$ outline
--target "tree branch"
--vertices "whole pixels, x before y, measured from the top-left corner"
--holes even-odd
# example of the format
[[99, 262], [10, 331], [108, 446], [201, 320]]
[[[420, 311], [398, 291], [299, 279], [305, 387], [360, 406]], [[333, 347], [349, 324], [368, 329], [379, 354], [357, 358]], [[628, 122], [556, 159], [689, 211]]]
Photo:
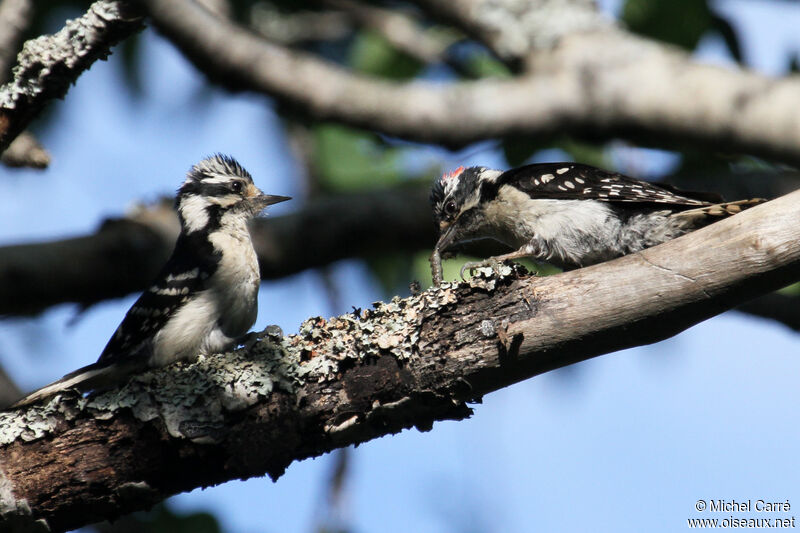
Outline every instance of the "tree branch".
[[659, 341], [749, 299], [800, 279], [800, 192], [795, 192], [657, 247], [607, 263], [544, 278], [479, 277], [460, 285], [446, 283], [416, 296], [394, 300], [358, 315], [350, 314], [331, 319], [312, 318], [301, 325], [298, 336], [267, 337], [248, 351], [208, 357], [188, 366], [174, 366], [140, 375], [118, 390], [83, 398], [66, 394], [29, 408], [0, 414], [0, 515], [7, 520], [42, 521], [53, 531], [62, 531], [150, 506], [171, 494], [232, 479], [269, 474], [275, 479], [294, 461], [414, 426], [427, 431], [435, 420], [465, 418], [472, 412], [465, 403], [504, 386], [559, 367], [619, 349]]
[[12, 80], [0, 88], [0, 151], [4, 150], [14, 139], [39, 113], [50, 100], [63, 97], [72, 83], [98, 59], [107, 57], [111, 46], [143, 28], [141, 12], [128, 2], [121, 0], [99, 0], [92, 4], [89, 9], [82, 17], [67, 22], [60, 31], [52, 35], [38, 37], [25, 43], [18, 57]]
[[[144, 289], [155, 277], [171, 252], [179, 231], [178, 221], [170, 203], [147, 209], [141, 209], [127, 218], [108, 221], [93, 235], [49, 242], [0, 247], [0, 316], [34, 314], [59, 303], [76, 302], [84, 306]], [[421, 187], [400, 187], [395, 189], [313, 199], [299, 212], [284, 216], [258, 219], [252, 229], [253, 240], [259, 256], [262, 279], [275, 279], [347, 258], [377, 253], [408, 252], [432, 247], [435, 237], [426, 190]]]
[[[0, 3], [0, 83], [6, 83], [11, 75], [12, 68], [24, 35], [30, 26], [33, 16], [34, 8], [32, 0], [6, 0]], [[10, 167], [28, 167], [41, 169], [47, 167], [50, 162], [50, 156], [41, 144], [32, 133], [23, 131], [10, 144], [7, 149], [0, 154], [0, 161]]]
[[5, 82], [8, 78], [24, 34], [30, 26], [33, 15], [34, 8], [32, 0], [5, 0], [0, 5], [0, 81]]
[[514, 0], [415, 0], [419, 7], [443, 21], [454, 24], [485, 44], [499, 57], [508, 62], [522, 62], [535, 50], [551, 48], [568, 35], [611, 30], [614, 26], [614, 22], [600, 13], [594, 0], [528, 0], [521, 2]]
[[[800, 108], [800, 80], [788, 78], [778, 80], [740, 69], [724, 69], [693, 62], [686, 53], [633, 36], [608, 24], [592, 32], [560, 33], [556, 46], [535, 52], [529, 58], [531, 74], [508, 80], [484, 80], [446, 84], [421, 82], [395, 83], [353, 74], [329, 62], [267, 42], [231, 22], [216, 19], [206, 11], [186, 0], [142, 0], [158, 29], [171, 39], [202, 72], [229, 89], [257, 91], [286, 101], [318, 120], [333, 120], [413, 140], [456, 146], [488, 138], [518, 134], [545, 135], [564, 133], [620, 136], [667, 145], [683, 143], [741, 151], [794, 162], [800, 161], [800, 115], [784, 110]], [[480, 0], [462, 0], [471, 4]]]
[[250, 10], [249, 25], [262, 36], [271, 41], [289, 46], [299, 45], [310, 42], [323, 41], [342, 39], [351, 34], [353, 27], [352, 20], [345, 13], [338, 11], [300, 11], [289, 14], [282, 13], [276, 6], [265, 2], [261, 2], [254, 5]]
[[362, 25], [380, 33], [393, 47], [426, 64], [448, 63], [446, 51], [449, 46], [453, 44], [453, 40], [434, 36], [424, 28], [410, 15], [397, 10], [372, 6], [357, 0], [325, 0], [325, 4], [341, 10], [351, 16]]

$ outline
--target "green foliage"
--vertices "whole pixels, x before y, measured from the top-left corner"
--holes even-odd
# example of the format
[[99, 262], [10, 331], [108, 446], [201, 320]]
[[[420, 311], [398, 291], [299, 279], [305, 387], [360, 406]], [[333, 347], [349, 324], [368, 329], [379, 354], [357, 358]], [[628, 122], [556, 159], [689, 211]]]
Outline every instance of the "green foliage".
[[541, 140], [531, 136], [522, 135], [518, 136], [514, 136], [503, 139], [501, 146], [506, 161], [509, 167], [517, 167], [522, 165], [535, 153], [543, 148]]
[[579, 140], [568, 136], [561, 136], [557, 139], [548, 141], [540, 137], [526, 136], [515, 136], [503, 139], [501, 146], [504, 156], [509, 167], [517, 167], [524, 164], [539, 151], [550, 148], [556, 148], [565, 152], [575, 161], [603, 168], [608, 168], [609, 164], [606, 154], [606, 148], [604, 143], [597, 143]]
[[741, 61], [741, 52], [737, 36], [729, 23], [712, 11], [707, 0], [627, 0], [622, 13], [622, 21], [633, 31], [642, 35], [679, 46], [693, 51], [702, 37], [709, 31], [716, 31], [724, 40], [734, 58]]
[[409, 79], [417, 75], [424, 66], [419, 61], [397, 50], [380, 35], [371, 31], [362, 31], [357, 34], [350, 51], [349, 63], [354, 70], [375, 76], [398, 80]]
[[[419, 280], [423, 289], [432, 286], [432, 277], [430, 264], [429, 262], [430, 252], [420, 252], [414, 256], [411, 271], [412, 279]], [[485, 258], [464, 255], [449, 259], [443, 260], [442, 264], [443, 272], [443, 279], [446, 281], [460, 281], [460, 271], [465, 262], [478, 261]], [[539, 263], [528, 259], [514, 260], [514, 262], [522, 264], [525, 268], [539, 276], [546, 276], [561, 272], [561, 269], [545, 263]]]
[[[406, 254], [387, 254], [372, 256], [366, 259], [367, 265], [381, 286], [386, 296], [389, 297], [399, 294], [404, 294], [408, 292], [409, 280], [414, 279], [414, 274], [416, 271], [416, 256], [410, 256]], [[427, 276], [430, 278], [430, 271]]]
[[319, 124], [312, 128], [314, 143], [314, 166], [322, 188], [331, 191], [348, 191], [368, 189], [397, 183], [401, 177], [399, 162], [403, 149], [385, 146], [378, 136], [367, 132], [335, 124]]
[[607, 156], [606, 147], [604, 143], [595, 143], [583, 141], [571, 137], [565, 136], [556, 143], [555, 147], [562, 150], [571, 156], [574, 161], [602, 168], [610, 168], [610, 163]]
[[783, 288], [778, 291], [781, 294], [788, 296], [792, 296], [800, 298], [800, 282], [798, 282]]
[[489, 54], [484, 52], [478, 52], [470, 55], [465, 64], [465, 68], [469, 75], [476, 78], [484, 78], [488, 77], [501, 78], [511, 78], [512, 74], [507, 66]]
[[701, 38], [712, 27], [712, 15], [707, 2], [703, 0], [627, 0], [622, 13], [622, 19], [632, 31], [666, 42], [680, 46], [689, 50], [693, 50]]

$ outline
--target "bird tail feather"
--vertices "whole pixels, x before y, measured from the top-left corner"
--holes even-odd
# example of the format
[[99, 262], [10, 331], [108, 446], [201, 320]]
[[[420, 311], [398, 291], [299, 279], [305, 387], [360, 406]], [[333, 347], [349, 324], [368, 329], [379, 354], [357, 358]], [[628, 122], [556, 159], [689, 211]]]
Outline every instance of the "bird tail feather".
[[734, 215], [744, 210], [767, 201], [766, 199], [758, 198], [751, 199], [720, 203], [682, 211], [671, 215], [678, 218], [693, 219], [698, 218], [715, 217], [722, 218]]
[[81, 368], [48, 385], [36, 390], [17, 401], [10, 408], [18, 408], [32, 404], [66, 390], [73, 389], [83, 392], [95, 389], [102, 385], [114, 382], [119, 374], [119, 367], [98, 362]]

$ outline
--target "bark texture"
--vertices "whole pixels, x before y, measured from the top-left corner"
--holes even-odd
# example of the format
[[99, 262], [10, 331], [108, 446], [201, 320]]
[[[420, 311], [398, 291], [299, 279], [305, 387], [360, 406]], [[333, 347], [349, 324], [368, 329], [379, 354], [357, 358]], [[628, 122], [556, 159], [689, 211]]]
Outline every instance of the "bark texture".
[[544, 278], [521, 277], [509, 268], [499, 279], [486, 272], [464, 284], [446, 283], [413, 297], [376, 304], [374, 309], [329, 319], [309, 318], [295, 336], [266, 335], [249, 350], [209, 357], [190, 365], [170, 367], [138, 376], [119, 389], [86, 398], [64, 395], [23, 410], [0, 413], [0, 517], [35, 528], [45, 523], [56, 532], [147, 507], [171, 494], [234, 479], [268, 474], [275, 480], [291, 462], [407, 428], [430, 429], [435, 420], [465, 418], [472, 412], [467, 404], [496, 389], [541, 373], [614, 350], [661, 340], [749, 299], [800, 279], [800, 192], [796, 192], [660, 246], [604, 264]]
[[143, 29], [142, 14], [136, 6], [122, 0], [99, 0], [93, 4], [82, 17], [70, 21], [57, 33], [36, 38], [26, 42], [18, 57], [11, 81], [0, 88], [0, 151], [4, 150], [43, 108], [51, 99], [63, 97], [72, 83], [97, 60], [106, 58], [112, 45]]

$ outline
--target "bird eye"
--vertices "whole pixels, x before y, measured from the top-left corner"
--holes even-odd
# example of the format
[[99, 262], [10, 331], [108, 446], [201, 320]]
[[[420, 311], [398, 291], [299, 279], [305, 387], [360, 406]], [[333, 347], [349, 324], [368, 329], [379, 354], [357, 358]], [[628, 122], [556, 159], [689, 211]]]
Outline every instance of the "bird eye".
[[231, 186], [231, 190], [236, 193], [241, 193], [243, 188], [243, 186], [242, 182], [236, 181], [237, 182], [233, 182]]
[[450, 216], [454, 215], [456, 212], [456, 205], [454, 201], [449, 201], [445, 204], [444, 209], [445, 213]]

